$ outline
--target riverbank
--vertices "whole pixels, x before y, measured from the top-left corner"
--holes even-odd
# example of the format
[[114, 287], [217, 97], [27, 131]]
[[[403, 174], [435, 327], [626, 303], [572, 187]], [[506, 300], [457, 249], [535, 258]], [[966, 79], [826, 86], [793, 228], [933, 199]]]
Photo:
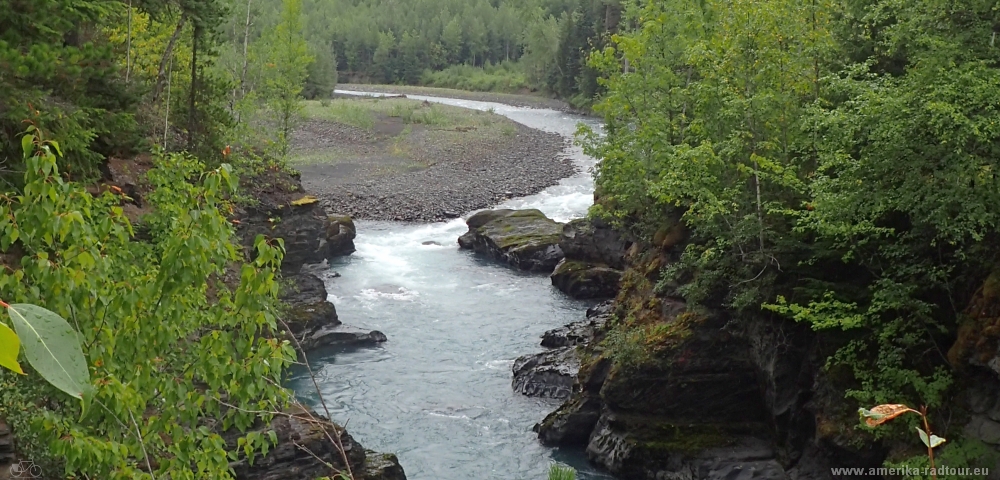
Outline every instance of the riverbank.
[[418, 95], [458, 99], [500, 103], [517, 107], [548, 109], [578, 114], [587, 114], [587, 112], [578, 111], [565, 101], [541, 95], [486, 92], [480, 92], [445, 88], [399, 85], [342, 84], [338, 84], [336, 89], [341, 90], [408, 95]]
[[567, 143], [562, 136], [533, 129], [492, 113], [401, 98], [339, 98], [329, 102], [307, 102], [303, 122], [292, 136], [291, 164], [302, 173], [304, 187], [319, 198], [324, 208], [364, 220], [431, 221], [457, 217], [466, 212], [491, 206], [510, 198], [534, 194], [575, 173], [577, 169], [561, 154]]

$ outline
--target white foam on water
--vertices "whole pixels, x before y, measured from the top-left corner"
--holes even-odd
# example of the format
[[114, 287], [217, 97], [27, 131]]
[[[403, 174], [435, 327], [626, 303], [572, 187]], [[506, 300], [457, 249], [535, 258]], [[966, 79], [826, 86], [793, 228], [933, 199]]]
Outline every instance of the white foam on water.
[[[466, 218], [475, 212], [465, 212], [462, 218], [427, 224], [357, 221], [356, 254], [331, 263], [342, 276], [326, 282], [342, 321], [350, 325], [382, 330], [390, 339], [377, 349], [338, 353], [317, 365], [324, 391], [344, 404], [343, 416], [351, 419], [352, 432], [369, 447], [398, 453], [409, 477], [415, 480], [503, 480], [511, 478], [543, 478], [556, 452], [538, 444], [529, 430], [556, 405], [516, 394], [510, 387], [511, 357], [538, 351], [538, 339], [544, 331], [581, 318], [586, 306], [555, 291], [546, 276], [516, 271], [458, 250], [456, 239], [467, 231]], [[560, 223], [585, 216], [593, 200], [592, 159], [568, 142], [563, 154], [575, 164], [579, 172], [534, 195], [507, 200], [497, 208], [536, 208]], [[507, 106], [496, 103], [407, 95], [411, 98], [501, 114], [529, 127], [572, 138], [579, 121], [598, 128], [598, 121], [557, 111]], [[598, 479], [580, 456], [580, 480]], [[312, 387], [307, 381], [296, 390], [307, 391]], [[474, 401], [479, 407], [457, 407]]]
[[409, 290], [404, 287], [399, 287], [397, 291], [382, 291], [372, 288], [368, 288], [364, 289], [360, 292], [359, 297], [369, 300], [384, 299], [399, 301], [413, 301], [419, 297], [419, 292]]

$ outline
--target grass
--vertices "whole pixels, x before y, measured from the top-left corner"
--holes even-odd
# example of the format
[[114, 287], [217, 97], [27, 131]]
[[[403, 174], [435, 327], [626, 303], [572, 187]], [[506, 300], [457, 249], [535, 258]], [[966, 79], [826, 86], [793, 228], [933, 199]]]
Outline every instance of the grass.
[[[375, 124], [374, 112], [370, 109], [359, 103], [352, 100], [343, 100], [339, 99], [332, 101], [306, 101], [302, 113], [305, 118], [327, 120], [348, 125], [367, 130], [371, 130]], [[324, 103], [329, 104], [324, 107]]]
[[492, 126], [505, 120], [491, 113], [438, 104], [427, 104], [421, 101], [401, 98], [339, 98], [331, 101], [306, 101], [302, 114], [305, 119], [310, 120], [314, 119], [331, 121], [370, 131], [374, 129], [378, 122], [387, 118], [398, 118], [407, 126], [420, 125], [440, 129], [473, 128], [480, 126]]
[[309, 165], [363, 162], [367, 163], [377, 159], [383, 159], [397, 169], [409, 169], [429, 166], [440, 160], [442, 146], [452, 145], [459, 151], [486, 142], [510, 141], [519, 131], [516, 123], [494, 113], [403, 98], [390, 98], [348, 97], [329, 100], [304, 102], [302, 116], [304, 121], [323, 121], [346, 125], [374, 134], [365, 137], [338, 143], [325, 141], [313, 146], [307, 139], [294, 146], [288, 162], [298, 165]]
[[558, 465], [551, 465], [548, 477], [548, 480], [576, 480], [576, 472], [573, 468], [569, 467], [565, 467]]

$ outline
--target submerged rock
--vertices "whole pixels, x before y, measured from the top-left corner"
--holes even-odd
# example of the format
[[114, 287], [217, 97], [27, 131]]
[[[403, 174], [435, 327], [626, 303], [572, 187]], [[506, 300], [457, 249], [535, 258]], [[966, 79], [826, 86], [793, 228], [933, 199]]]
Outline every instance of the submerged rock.
[[376, 330], [368, 331], [355, 327], [344, 325], [340, 325], [321, 328], [304, 337], [301, 341], [304, 350], [309, 350], [324, 347], [373, 346], [387, 341], [387, 337], [381, 332]]
[[567, 399], [571, 394], [580, 363], [574, 348], [570, 347], [565, 347], [536, 354], [522, 356], [515, 360], [512, 369], [514, 376], [512, 386], [515, 391], [527, 396], [560, 399]]
[[537, 209], [520, 210], [500, 209], [478, 212], [467, 220], [469, 231], [457, 240], [462, 249], [470, 249], [524, 270], [543, 272], [551, 272], [564, 256], [559, 244], [563, 225], [550, 219]]
[[596, 264], [572, 260], [566, 258], [559, 263], [551, 275], [552, 284], [561, 291], [574, 298], [582, 299], [614, 297], [619, 289], [622, 271], [614, 269], [602, 264]]

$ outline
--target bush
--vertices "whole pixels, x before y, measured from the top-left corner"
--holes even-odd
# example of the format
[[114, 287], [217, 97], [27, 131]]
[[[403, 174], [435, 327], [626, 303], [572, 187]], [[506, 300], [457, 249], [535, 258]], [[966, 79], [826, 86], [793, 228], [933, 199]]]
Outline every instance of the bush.
[[[32, 377], [0, 376], [0, 414], [13, 416], [19, 444], [26, 444], [48, 464], [61, 463], [65, 474], [106, 479], [143, 477], [142, 470], [154, 464], [152, 475], [162, 478], [229, 478], [230, 460], [268, 451], [275, 439], [253, 432], [240, 439], [241, 453], [230, 451], [220, 433], [270, 421], [269, 411], [280, 411], [292, 397], [281, 385], [284, 370], [297, 356], [289, 344], [275, 339], [280, 248], [258, 239], [256, 259], [246, 264], [241, 249], [233, 243], [233, 227], [219, 211], [226, 208], [236, 182], [226, 165], [210, 171], [203, 164], [184, 155], [161, 156], [147, 178], [154, 189], [145, 197], [152, 211], [143, 218], [144, 233], [135, 237], [132, 222], [124, 215], [121, 196], [109, 191], [96, 197], [77, 184], [62, 180], [53, 154], [27, 155], [23, 190], [0, 201], [0, 251], [21, 257], [17, 268], [0, 277], [0, 298], [11, 303], [31, 303], [44, 307], [71, 321], [79, 333], [95, 390], [82, 414], [79, 401]], [[16, 414], [32, 403], [31, 417]]]
[[420, 84], [425, 86], [443, 88], [450, 88], [471, 91], [513, 93], [525, 90], [529, 88], [527, 77], [520, 65], [512, 62], [506, 62], [495, 65], [488, 64], [483, 67], [477, 67], [466, 65], [455, 65], [440, 71], [425, 71], [420, 80]]

